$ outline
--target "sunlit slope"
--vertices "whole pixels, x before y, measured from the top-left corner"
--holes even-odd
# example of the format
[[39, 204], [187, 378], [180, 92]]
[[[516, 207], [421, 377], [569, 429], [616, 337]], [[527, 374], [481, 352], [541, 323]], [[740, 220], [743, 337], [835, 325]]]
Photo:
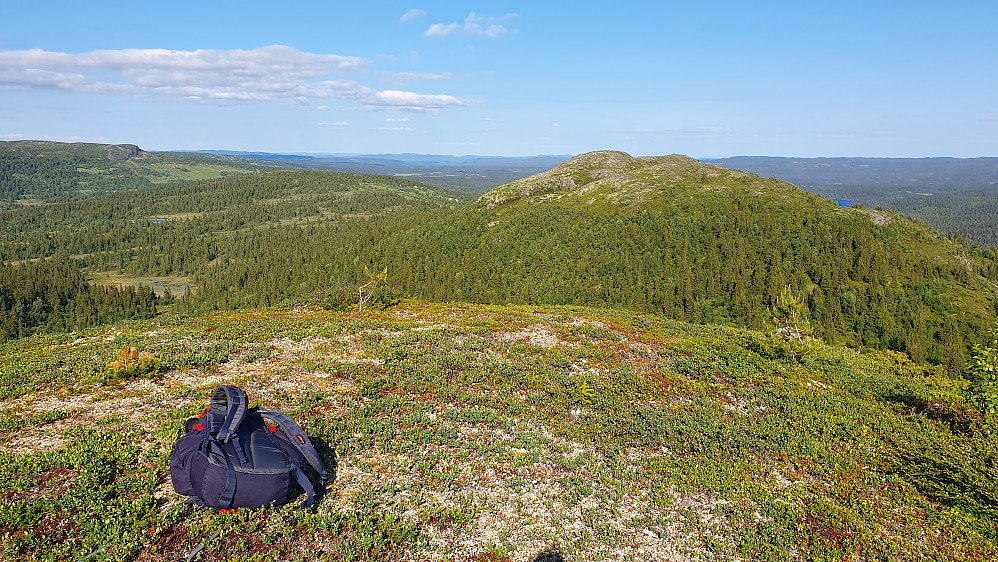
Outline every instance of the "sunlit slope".
[[[372, 229], [408, 224], [414, 216], [455, 204], [455, 198], [424, 185], [393, 177], [321, 172], [281, 171], [153, 187], [129, 192], [96, 196], [74, 202], [36, 205], [0, 213], [0, 262], [0, 307], [0, 338], [91, 326], [108, 315], [92, 314], [85, 286], [67, 284], [67, 279], [87, 278], [101, 285], [147, 287], [164, 297], [167, 287], [177, 296], [192, 292], [206, 308], [274, 304], [290, 299], [312, 298], [330, 290], [330, 257], [341, 254], [353, 270], [363, 270], [363, 264], [356, 264], [356, 245], [372, 243]], [[194, 306], [190, 298], [181, 304]]]
[[[540, 552], [557, 547], [568, 560], [991, 560], [997, 555], [993, 523], [998, 505], [995, 439], [979, 434], [979, 415], [947, 387], [952, 382], [891, 353], [858, 352], [814, 342], [794, 360], [783, 343], [764, 333], [683, 323], [651, 315], [567, 307], [457, 306], [404, 302], [386, 311], [336, 313], [307, 308], [164, 318], [71, 335], [37, 337], [0, 345], [0, 549], [9, 560], [80, 558], [97, 551], [107, 560], [179, 560], [203, 545], [205, 558], [416, 560], [533, 560]], [[168, 457], [184, 419], [202, 412], [217, 384], [238, 384], [256, 405], [287, 411], [305, 426], [337, 478], [313, 513], [284, 508], [218, 513], [183, 504], [168, 480]], [[157, 371], [109, 372], [124, 345], [152, 356]]]
[[381, 257], [405, 289], [425, 298], [501, 302], [600, 305], [642, 310], [676, 318], [760, 328], [772, 322], [768, 310], [787, 285], [800, 294], [809, 307], [814, 334], [827, 340], [904, 351], [913, 357], [961, 366], [967, 337], [988, 326], [996, 311], [995, 291], [998, 272], [996, 253], [968, 247], [891, 212], [843, 207], [778, 180], [701, 164], [684, 156], [633, 158], [622, 152], [597, 152], [578, 156], [546, 173], [507, 184], [482, 196], [477, 205], [396, 238]]
[[78, 200], [105, 193], [128, 191], [165, 183], [207, 179], [258, 172], [291, 165], [229, 156], [170, 152], [147, 152], [132, 144], [61, 143], [44, 141], [0, 141], [0, 205], [5, 207]]

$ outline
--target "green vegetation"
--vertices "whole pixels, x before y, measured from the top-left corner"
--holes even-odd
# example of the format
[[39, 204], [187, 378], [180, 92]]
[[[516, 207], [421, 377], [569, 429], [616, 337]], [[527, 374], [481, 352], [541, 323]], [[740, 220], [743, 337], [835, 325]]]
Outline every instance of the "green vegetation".
[[974, 243], [990, 247], [998, 246], [998, 158], [810, 158], [735, 157], [704, 161], [726, 167], [749, 171], [764, 177], [774, 176], [795, 184], [808, 191], [831, 198], [853, 200], [864, 203], [868, 208], [881, 207], [914, 217], [942, 232], [959, 235]]
[[635, 159], [621, 153], [596, 153], [577, 157], [544, 174], [517, 181], [485, 194], [478, 204], [452, 209], [458, 197], [394, 177], [290, 171], [164, 186], [0, 213], [0, 260], [68, 259], [99, 281], [98, 272], [115, 271], [134, 278], [182, 277], [192, 280], [196, 293], [178, 305], [188, 312], [314, 302], [346, 307], [366, 279], [364, 269], [388, 272], [377, 298], [386, 303], [397, 297], [488, 303], [569, 304], [630, 309], [695, 321], [761, 329], [770, 326], [780, 295], [789, 285], [805, 304], [813, 335], [828, 342], [901, 351], [915, 360], [947, 365], [949, 374], [961, 373], [971, 345], [997, 312], [998, 254], [941, 235], [893, 212], [845, 208], [780, 181], [699, 164], [681, 156]]
[[993, 188], [986, 190], [964, 191], [953, 193], [893, 198], [885, 200], [882, 205], [886, 207], [895, 208], [898, 212], [915, 217], [939, 231], [961, 236], [974, 243], [993, 248], [998, 246], [998, 189]]
[[[960, 381], [892, 352], [859, 352], [811, 340], [795, 360], [782, 337], [720, 326], [700, 326], [643, 314], [569, 307], [443, 305], [409, 301], [363, 314], [306, 308], [215, 314], [202, 317], [172, 316], [69, 336], [37, 336], [0, 345], [4, 397], [0, 413], [0, 551], [6, 559], [49, 560], [94, 556], [95, 560], [182, 559], [201, 546], [200, 559], [230, 558], [265, 560], [527, 559], [556, 548], [569, 559], [654, 559], [666, 553], [696, 559], [788, 560], [915, 559], [983, 560], [998, 557], [998, 462], [994, 436], [980, 432], [976, 408], [959, 392]], [[256, 403], [288, 410], [305, 425], [338, 477], [314, 512], [300, 513], [287, 506], [220, 514], [182, 504], [167, 482], [168, 456], [184, 419], [204, 409], [217, 382], [214, 375], [245, 388]], [[156, 376], [106, 387], [98, 375], [127, 348], [144, 350], [163, 362]]]
[[130, 288], [96, 287], [89, 284], [81, 271], [72, 264], [53, 261], [27, 263], [14, 266], [0, 265], [0, 342], [41, 332], [59, 332], [90, 327], [126, 319], [155, 317], [157, 297], [149, 287]]
[[545, 174], [509, 184], [484, 196], [477, 205], [393, 237], [379, 253], [403, 293], [434, 300], [568, 304], [634, 309], [695, 321], [761, 328], [771, 324], [771, 310], [787, 285], [803, 294], [814, 335], [829, 342], [902, 351], [916, 360], [946, 364], [951, 374], [962, 371], [969, 346], [998, 312], [998, 253], [949, 239], [895, 213], [861, 209], [848, 209], [779, 181], [708, 166], [683, 157], [633, 159], [619, 152], [579, 156]]
[[[459, 196], [395, 177], [290, 170], [142, 187], [105, 194], [75, 192], [43, 174], [34, 176], [55, 201], [0, 211], [0, 545], [0, 559], [183, 559], [200, 548], [203, 556], [263, 560], [532, 559], [537, 553], [559, 551], [571, 559], [645, 559], [667, 552], [695, 559], [787, 560], [914, 559], [982, 560], [998, 557], [998, 444], [995, 432], [997, 330], [984, 340], [998, 312], [998, 252], [939, 234], [894, 212], [842, 207], [777, 180], [709, 166], [681, 156], [634, 159], [620, 152], [581, 155], [543, 174], [510, 183], [463, 207]], [[184, 420], [202, 410], [218, 383], [241, 385], [258, 404], [291, 411], [313, 435], [338, 478], [315, 512], [283, 508], [214, 513], [187, 506], [168, 488], [168, 457]], [[83, 147], [119, 159], [140, 157], [135, 148]], [[79, 163], [72, 173], [107, 178], [101, 166]]]
[[23, 205], [77, 200], [99, 194], [128, 191], [157, 184], [255, 173], [277, 167], [293, 167], [292, 165], [225, 156], [162, 152], [152, 153], [143, 151], [134, 145], [108, 145], [81, 143], [70, 144], [39, 141], [0, 142], [0, 208], [11, 208]]

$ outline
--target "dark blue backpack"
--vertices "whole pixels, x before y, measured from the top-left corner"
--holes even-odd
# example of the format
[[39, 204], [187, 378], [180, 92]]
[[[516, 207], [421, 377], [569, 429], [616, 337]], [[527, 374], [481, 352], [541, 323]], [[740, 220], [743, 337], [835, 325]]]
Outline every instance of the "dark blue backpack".
[[270, 504], [285, 504], [296, 483], [305, 492], [306, 498], [301, 507], [311, 507], [315, 501], [317, 488], [321, 492], [329, 479], [326, 467], [301, 427], [284, 413], [249, 408], [246, 393], [233, 386], [220, 386], [213, 394], [209, 408], [198, 418], [190, 418], [185, 425], [186, 434], [180, 438], [171, 456], [170, 471], [175, 492], [190, 497], [195, 504], [221, 509], [261, 507]]

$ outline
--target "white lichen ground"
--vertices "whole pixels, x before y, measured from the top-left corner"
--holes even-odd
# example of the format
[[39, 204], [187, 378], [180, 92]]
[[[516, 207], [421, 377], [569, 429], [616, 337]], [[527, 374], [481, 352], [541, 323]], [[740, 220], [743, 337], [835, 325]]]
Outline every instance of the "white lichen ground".
[[[576, 560], [700, 560], [710, 556], [705, 541], [725, 542], [723, 518], [716, 514], [724, 502], [708, 493], [654, 495], [640, 464], [648, 453], [638, 449], [609, 462], [595, 443], [582, 443], [555, 436], [544, 425], [528, 419], [512, 419], [496, 425], [450, 421], [446, 413], [455, 406], [446, 402], [424, 405], [424, 416], [452, 436], [445, 445], [428, 443], [401, 454], [377, 447], [339, 458], [336, 479], [319, 509], [352, 511], [356, 496], [373, 489], [390, 491], [380, 498], [382, 505], [394, 507], [407, 522], [417, 525], [429, 543], [405, 554], [404, 560], [468, 560], [493, 547], [515, 561], [528, 561], [546, 548], [557, 547]], [[294, 403], [296, 396], [325, 394], [322, 406], [328, 416], [345, 416], [363, 400], [352, 377], [329, 373], [329, 366], [344, 365], [379, 367], [384, 361], [369, 350], [365, 340], [400, 338], [406, 331], [370, 330], [333, 336], [277, 337], [255, 344], [266, 348], [268, 357], [248, 360], [238, 355], [212, 369], [169, 370], [153, 380], [136, 380], [115, 388], [76, 389], [75, 393], [40, 391], [0, 402], [0, 408], [28, 416], [56, 410], [79, 412], [75, 417], [10, 433], [0, 451], [23, 454], [64, 447], [66, 430], [115, 418], [145, 431], [141, 448], [171, 446], [155, 433], [166, 423], [165, 411], [204, 404], [218, 384], [236, 384], [261, 404]], [[411, 332], [440, 332], [456, 346], [471, 338], [484, 338], [488, 360], [503, 361], [501, 351], [512, 344], [537, 348], [542, 352], [581, 345], [561, 338], [558, 329], [589, 324], [608, 331], [606, 324], [576, 316], [556, 320], [538, 317], [538, 323], [474, 335], [447, 321], [419, 320]], [[655, 348], [616, 333], [639, 370], [655, 360]], [[156, 490], [166, 509], [181, 502], [166, 479]], [[96, 346], [108, 340], [96, 337], [73, 340], [68, 346]], [[733, 398], [725, 407], [746, 414], [753, 405]], [[571, 372], [594, 374], [599, 369], [581, 362], [570, 365]], [[146, 333], [166, 344], [173, 335], [167, 329]], [[180, 342], [189, 347], [208, 346], [213, 340], [193, 338]], [[303, 547], [323, 549], [323, 544], [305, 540]], [[577, 417], [591, 414], [577, 407], [568, 414]], [[505, 446], [503, 455], [491, 454], [499, 446]], [[306, 319], [311, 311], [298, 311]], [[464, 521], [454, 522], [454, 512]]]

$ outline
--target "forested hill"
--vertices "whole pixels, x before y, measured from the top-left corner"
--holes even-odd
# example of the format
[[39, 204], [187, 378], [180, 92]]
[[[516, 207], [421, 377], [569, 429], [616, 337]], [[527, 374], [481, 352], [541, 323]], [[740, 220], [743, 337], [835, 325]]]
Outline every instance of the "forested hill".
[[997, 253], [961, 244], [891, 212], [837, 207], [836, 203], [781, 181], [711, 166], [680, 156], [635, 159], [621, 152], [599, 152], [578, 156], [546, 173], [516, 181], [485, 194], [477, 205], [395, 237], [376, 258], [388, 264], [401, 290], [426, 298], [498, 302], [599, 305], [642, 310], [703, 323], [729, 324], [759, 328], [770, 324], [780, 294], [788, 285], [807, 305], [814, 334], [829, 341], [905, 351], [915, 359], [948, 363], [956, 370], [962, 367], [966, 347], [996, 316]]
[[[127, 192], [93, 196], [79, 201], [28, 206], [0, 213], [0, 340], [39, 332], [81, 328], [123, 318], [148, 317], [156, 312], [150, 279], [165, 276], [181, 284], [177, 295], [193, 288], [204, 306], [258, 306], [329, 293], [329, 255], [340, 253], [351, 256], [358, 241], [369, 244], [375, 227], [393, 229], [399, 224], [408, 224], [422, 213], [457, 203], [456, 197], [423, 185], [392, 177], [293, 171], [278, 172], [160, 186]], [[119, 291], [100, 288], [90, 291], [81, 271], [93, 281], [127, 287]]]
[[800, 186], [806, 190], [836, 199], [858, 201], [870, 207], [895, 208], [904, 215], [914, 217], [943, 232], [958, 233], [972, 242], [998, 248], [998, 158], [812, 158], [734, 157], [708, 160], [704, 162], [753, 172], [765, 177], [774, 176]]
[[883, 206], [895, 209], [902, 214], [914, 216], [937, 229], [947, 233], [957, 233], [971, 242], [992, 247], [998, 247], [998, 186], [989, 189], [932, 195], [901, 197], [884, 201]]
[[232, 156], [169, 152], [147, 152], [132, 144], [113, 145], [86, 143], [63, 143], [43, 141], [0, 141], [0, 208], [10, 208], [17, 205], [45, 203], [79, 200], [94, 195], [132, 190], [164, 183], [214, 178], [258, 172], [283, 167], [295, 167], [291, 164], [249, 159]]
[[621, 152], [598, 152], [575, 157], [549, 171], [501, 186], [470, 205], [460, 207], [457, 196], [395, 177], [293, 171], [202, 181], [92, 197], [78, 202], [32, 206], [0, 214], [0, 259], [13, 263], [42, 259], [67, 260], [91, 275], [123, 275], [141, 279], [182, 276], [195, 292], [177, 306], [191, 312], [319, 301], [338, 308], [356, 301], [358, 287], [370, 281], [367, 272], [388, 271], [374, 299], [388, 305], [397, 297], [484, 303], [568, 304], [628, 309], [703, 323], [770, 329], [784, 293], [804, 303], [813, 335], [831, 342], [907, 352], [914, 359], [949, 365], [952, 372], [962, 371], [969, 349], [995, 318], [998, 252], [970, 246], [888, 211], [838, 207], [834, 202], [778, 180], [703, 164], [681, 155], [635, 159]]

